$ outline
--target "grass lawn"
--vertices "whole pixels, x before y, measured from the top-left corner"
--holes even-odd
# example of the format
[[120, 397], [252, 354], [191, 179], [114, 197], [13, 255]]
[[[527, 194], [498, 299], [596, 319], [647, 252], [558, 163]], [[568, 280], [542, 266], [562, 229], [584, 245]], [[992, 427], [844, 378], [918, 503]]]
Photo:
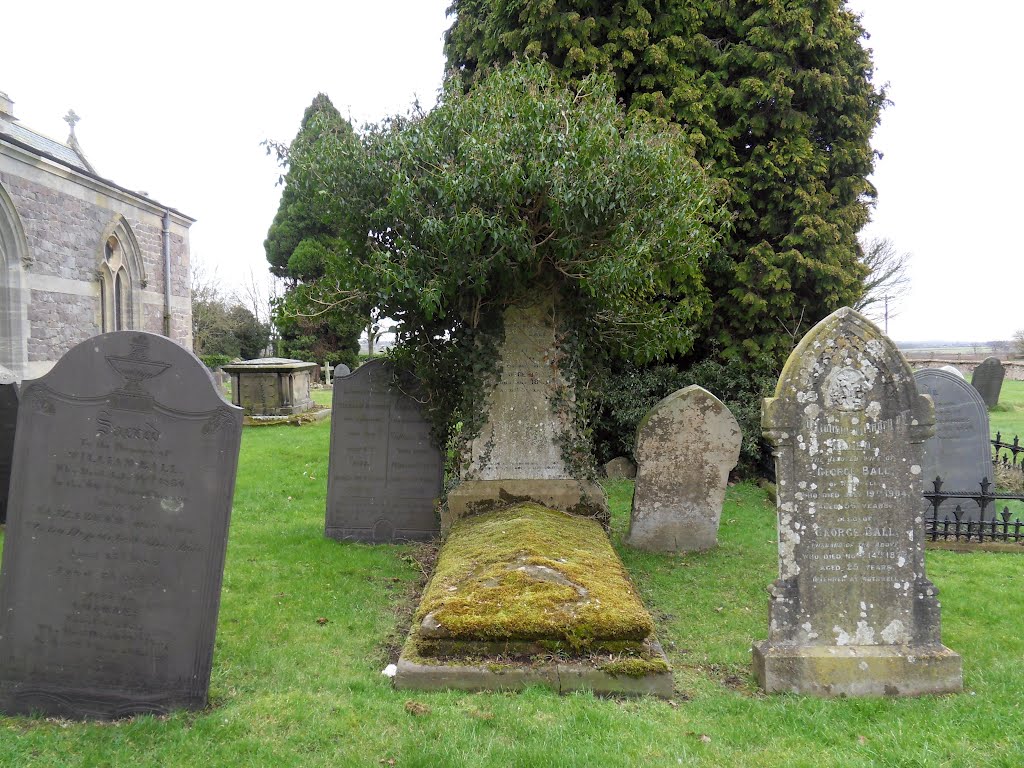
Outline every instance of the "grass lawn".
[[997, 431], [1001, 432], [1005, 442], [1012, 442], [1013, 436], [1018, 435], [1024, 440], [1024, 381], [1016, 381], [1004, 380], [998, 404], [989, 410], [990, 430], [994, 439]]
[[585, 693], [561, 697], [538, 688], [521, 694], [397, 693], [379, 672], [393, 657], [429, 547], [341, 543], [323, 539], [329, 421], [303, 426], [248, 428], [244, 431], [208, 711], [106, 724], [85, 724], [26, 718], [0, 718], [0, 766], [388, 766], [837, 766], [1021, 766], [1024, 762], [1024, 590], [1024, 555], [927, 552], [929, 574], [941, 590], [945, 643], [964, 656], [964, 694], [916, 699], [824, 700], [759, 694], [751, 675], [749, 643], [767, 635], [767, 586], [776, 573], [775, 512], [760, 489], [747, 483], [729, 489], [717, 550], [681, 558], [638, 553], [622, 547], [632, 489], [627, 481], [607, 485], [613, 511], [613, 541], [651, 611], [675, 671], [675, 699], [602, 700]]

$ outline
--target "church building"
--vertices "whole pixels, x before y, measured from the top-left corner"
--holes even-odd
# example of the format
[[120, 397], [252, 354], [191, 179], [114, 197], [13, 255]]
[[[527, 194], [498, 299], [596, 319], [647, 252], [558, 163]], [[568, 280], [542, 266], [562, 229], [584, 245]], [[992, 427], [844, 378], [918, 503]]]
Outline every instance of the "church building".
[[71, 110], [65, 118], [72, 130], [65, 144], [31, 130], [15, 118], [12, 99], [0, 91], [0, 370], [9, 369], [16, 379], [35, 378], [47, 372], [65, 351], [91, 336], [114, 330], [145, 330], [165, 335], [190, 350], [192, 341], [189, 260], [189, 228], [195, 220], [148, 197], [145, 193], [128, 190], [97, 174], [84, 155], [73, 133], [78, 117]]

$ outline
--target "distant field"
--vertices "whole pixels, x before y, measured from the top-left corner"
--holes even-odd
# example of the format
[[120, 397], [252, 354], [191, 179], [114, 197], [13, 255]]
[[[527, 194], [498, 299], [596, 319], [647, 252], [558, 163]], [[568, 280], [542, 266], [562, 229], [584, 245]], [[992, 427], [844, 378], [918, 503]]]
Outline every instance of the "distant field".
[[909, 359], [924, 359], [937, 358], [961, 361], [980, 361], [993, 355], [1003, 360], [1007, 360], [1017, 356], [1012, 353], [1012, 347], [1008, 342], [997, 344], [956, 345], [914, 346], [899, 345], [901, 352]]

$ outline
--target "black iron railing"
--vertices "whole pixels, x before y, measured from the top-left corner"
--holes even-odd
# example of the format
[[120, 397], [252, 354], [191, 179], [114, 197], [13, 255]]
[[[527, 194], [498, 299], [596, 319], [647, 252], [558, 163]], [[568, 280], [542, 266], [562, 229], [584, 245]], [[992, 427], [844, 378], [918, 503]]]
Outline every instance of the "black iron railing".
[[993, 465], [1024, 470], [1024, 446], [1021, 445], [1019, 436], [1014, 436], [1012, 443], [1003, 442], [1001, 432], [997, 432], [995, 439], [990, 441], [994, 449], [993, 456]]
[[[933, 489], [922, 494], [933, 507], [925, 517], [925, 540], [938, 541], [971, 541], [1024, 542], [1024, 521], [1010, 512], [1006, 505], [1001, 512], [993, 510], [994, 514], [989, 514], [989, 510], [997, 500], [1014, 501], [1024, 501], [1024, 495], [996, 493], [987, 477], [980, 482], [978, 491], [942, 491], [942, 478], [936, 477], [932, 483]], [[951, 511], [938, 512], [940, 505], [950, 499], [958, 499], [974, 503], [965, 511], [960, 503]], [[975, 509], [978, 514], [976, 520], [972, 513]]]

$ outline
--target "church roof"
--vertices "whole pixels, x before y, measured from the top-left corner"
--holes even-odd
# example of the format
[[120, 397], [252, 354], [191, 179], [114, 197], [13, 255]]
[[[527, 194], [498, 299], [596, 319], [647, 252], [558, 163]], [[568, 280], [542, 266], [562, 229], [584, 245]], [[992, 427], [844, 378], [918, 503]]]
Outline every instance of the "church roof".
[[77, 170], [92, 174], [95, 172], [81, 155], [71, 147], [25, 127], [15, 120], [0, 113], [0, 135], [7, 137], [30, 149]]
[[151, 198], [146, 194], [128, 189], [98, 174], [85, 157], [74, 136], [73, 123], [78, 119], [71, 110], [68, 115], [73, 118], [72, 125], [72, 133], [67, 143], [60, 142], [26, 127], [11, 114], [11, 107], [13, 103], [5, 93], [0, 92], [0, 139], [37, 155], [72, 169], [108, 186], [171, 212], [191, 222], [196, 220], [176, 209], [161, 204]]

